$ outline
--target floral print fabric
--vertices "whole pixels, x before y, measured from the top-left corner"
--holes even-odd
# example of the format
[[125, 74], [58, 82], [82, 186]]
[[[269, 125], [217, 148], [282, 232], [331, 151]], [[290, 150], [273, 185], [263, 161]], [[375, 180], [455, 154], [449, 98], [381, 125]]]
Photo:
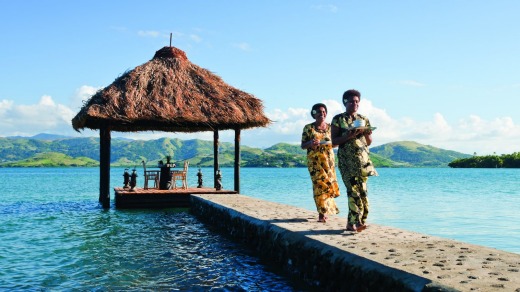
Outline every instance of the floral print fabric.
[[[369, 210], [369, 205], [367, 185], [368, 176], [373, 175], [377, 175], [369, 156], [369, 150], [364, 135], [361, 134], [354, 139], [348, 141], [339, 147], [338, 154], [338, 164], [342, 178], [347, 190], [349, 210], [348, 219], [348, 223], [352, 225], [359, 224], [365, 225]], [[335, 116], [332, 120], [332, 124], [340, 129], [342, 136], [347, 134], [349, 128], [353, 126], [354, 120], [364, 120], [367, 127], [370, 127], [370, 122], [365, 116], [358, 114], [351, 116], [344, 113]]]
[[[339, 146], [338, 155], [338, 165], [342, 176], [344, 180], [351, 177], [365, 177], [371, 175], [377, 175], [369, 156], [369, 150], [364, 135], [360, 134], [357, 138], [348, 141], [342, 145]], [[347, 129], [353, 126], [354, 120], [364, 120], [367, 127], [370, 127], [370, 122], [364, 115], [357, 114], [353, 117], [349, 116], [345, 113], [343, 113], [335, 116], [332, 121], [332, 124], [340, 129], [342, 136], [347, 134]], [[367, 171], [374, 171], [374, 173], [367, 173]]]
[[[326, 215], [327, 214], [338, 214], [339, 210], [335, 202], [334, 198], [340, 196], [339, 187], [337, 181], [335, 169], [335, 158], [332, 145], [333, 144], [329, 143], [327, 144], [323, 144], [314, 149], [311, 148], [307, 149], [307, 165], [311, 177], [313, 188], [314, 199], [318, 213]], [[315, 138], [323, 142], [327, 141], [331, 142], [331, 128], [329, 124], [326, 131], [320, 131], [314, 128], [314, 122], [304, 127], [302, 135], [302, 142], [313, 140]]]

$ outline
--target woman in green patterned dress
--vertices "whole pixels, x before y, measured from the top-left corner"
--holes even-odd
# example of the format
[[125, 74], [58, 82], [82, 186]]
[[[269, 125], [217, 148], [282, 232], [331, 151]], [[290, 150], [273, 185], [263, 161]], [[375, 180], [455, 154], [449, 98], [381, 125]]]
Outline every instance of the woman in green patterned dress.
[[326, 223], [329, 214], [338, 214], [339, 210], [335, 202], [334, 198], [339, 196], [340, 194], [335, 171], [335, 162], [332, 142], [331, 141], [331, 126], [325, 120], [327, 113], [327, 108], [323, 103], [319, 103], [312, 106], [311, 114], [315, 122], [305, 125], [302, 135], [301, 148], [307, 150], [307, 163], [312, 182], [314, 199], [319, 216], [318, 221]]
[[372, 144], [372, 128], [369, 119], [357, 112], [359, 107], [361, 93], [353, 88], [343, 93], [343, 102], [346, 108], [346, 112], [336, 115], [332, 120], [332, 139], [334, 143], [339, 145], [338, 154], [338, 164], [341, 175], [346, 187], [348, 200], [349, 211], [346, 229], [349, 231], [359, 232], [367, 228], [366, 222], [369, 211], [369, 205], [367, 183], [369, 176], [376, 176], [378, 175], [370, 158], [368, 146]]

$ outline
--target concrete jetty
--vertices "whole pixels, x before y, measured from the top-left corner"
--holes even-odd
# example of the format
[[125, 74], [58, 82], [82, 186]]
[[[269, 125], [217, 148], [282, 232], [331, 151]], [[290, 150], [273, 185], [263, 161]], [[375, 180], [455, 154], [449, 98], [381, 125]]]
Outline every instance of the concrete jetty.
[[327, 223], [317, 223], [317, 213], [304, 209], [254, 198], [238, 194], [197, 194], [191, 196], [191, 212], [203, 221], [230, 235], [236, 240], [253, 247], [260, 257], [271, 261], [283, 270], [287, 276], [297, 280], [310, 290], [331, 291], [520, 291], [520, 255], [495, 249], [374, 224], [370, 224], [364, 231], [356, 233], [345, 230], [345, 219], [340, 217], [331, 217]]

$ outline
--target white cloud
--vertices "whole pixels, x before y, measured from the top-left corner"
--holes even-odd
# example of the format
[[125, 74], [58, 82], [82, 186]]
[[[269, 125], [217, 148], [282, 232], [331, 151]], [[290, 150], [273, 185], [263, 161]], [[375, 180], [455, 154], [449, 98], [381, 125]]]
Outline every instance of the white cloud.
[[37, 104], [27, 105], [17, 105], [12, 101], [4, 100], [0, 102], [0, 127], [2, 131], [1, 135], [6, 136], [16, 135], [31, 136], [42, 132], [51, 133], [61, 133], [72, 132], [71, 121], [75, 114], [70, 108], [64, 105], [55, 103], [50, 95], [43, 95]]
[[150, 37], [155, 38], [160, 36], [161, 34], [160, 32], [156, 31], [150, 31], [152, 30], [147, 31], [143, 30], [140, 30], [137, 32], [138, 36], [145, 37]]
[[[511, 117], [498, 117], [491, 120], [486, 120], [476, 115], [472, 115], [460, 119], [454, 122], [450, 122], [440, 113], [435, 113], [427, 120], [415, 120], [405, 117], [396, 118], [389, 115], [386, 110], [375, 107], [369, 99], [362, 99], [359, 112], [369, 117], [372, 125], [377, 127], [373, 134], [374, 142], [372, 146], [376, 146], [395, 141], [413, 141], [432, 146], [469, 154], [476, 152], [480, 155], [496, 153], [501, 154], [519, 152], [520, 138], [520, 125], [516, 124]], [[36, 104], [28, 105], [17, 105], [13, 100], [0, 100], [0, 136], [12, 136], [16, 135], [31, 136], [42, 132], [76, 136], [80, 135], [72, 129], [71, 120], [78, 111], [54, 101], [51, 96], [43, 95]], [[310, 108], [293, 108], [267, 110], [266, 114], [273, 122], [269, 127], [244, 130], [241, 135], [241, 144], [253, 147], [268, 147], [281, 142], [299, 144], [304, 125], [313, 121], [310, 115]], [[169, 133], [159, 132], [113, 133], [112, 137], [125, 137], [144, 140], [171, 137], [183, 139], [194, 139], [213, 140], [213, 132], [191, 133]], [[328, 109], [327, 121], [330, 122], [333, 116], [344, 111], [344, 106], [336, 100], [322, 100]], [[97, 91], [96, 87], [82, 86], [76, 92], [73, 99], [78, 105]], [[220, 140], [224, 142], [234, 142], [234, 131], [221, 131]], [[82, 132], [81, 136], [97, 136], [99, 132], [86, 130]]]
[[[371, 146], [376, 146], [391, 142], [402, 141], [414, 141], [440, 148], [471, 154], [475, 152], [482, 155], [495, 153], [502, 154], [511, 153], [520, 151], [520, 125], [514, 123], [511, 117], [502, 117], [487, 121], [474, 115], [454, 123], [449, 123], [441, 113], [434, 113], [430, 119], [418, 121], [406, 117], [400, 118], [391, 117], [385, 110], [374, 107], [371, 101], [367, 99], [362, 99], [359, 112], [369, 117], [372, 125], [377, 127], [373, 135], [375, 143]], [[305, 124], [313, 122], [309, 114], [310, 109], [298, 108], [290, 108], [286, 110], [275, 109], [265, 114], [276, 122], [268, 128], [262, 128], [243, 131], [242, 143], [249, 146], [267, 147], [280, 142], [286, 142], [296, 144], [300, 144], [301, 132]], [[328, 111], [327, 121], [330, 122], [334, 115], [344, 111], [343, 105], [336, 101], [325, 100], [321, 101], [327, 105]]]
[[195, 34], [191, 34], [190, 37], [191, 40], [198, 43], [202, 42], [202, 37], [199, 37], [201, 36]]
[[[160, 31], [150, 30], [139, 30], [138, 32], [137, 30], [137, 35], [141, 37], [156, 38], [170, 38], [170, 32], [173, 40], [174, 39], [184, 37], [185, 35], [184, 33], [175, 31], [171, 32]], [[199, 36], [195, 35], [189, 35], [190, 39], [194, 40], [199, 39], [200, 42], [201, 38]]]
[[[175, 31], [173, 31], [172, 33], [171, 31], [172, 37], [173, 39], [180, 38], [184, 36], [184, 33]], [[165, 37], [166, 35], [169, 39], [169, 34], [165, 34]]]
[[[203, 42], [203, 37], [199, 34], [192, 33], [190, 34], [186, 34], [181, 32], [175, 31], [173, 31], [172, 33], [171, 31], [172, 41], [175, 41], [181, 39], [188, 39], [196, 43], [200, 43]], [[170, 37], [170, 32], [149, 30], [139, 30], [138, 32], [137, 30], [137, 35], [141, 37], [154, 38], [162, 38], [169, 39]], [[249, 49], [247, 44], [238, 44], [237, 46], [240, 48], [244, 50], [248, 50]]]
[[415, 87], [422, 87], [426, 86], [426, 85], [417, 81], [413, 80], [402, 80], [398, 81], [398, 83], [403, 85]]
[[100, 89], [102, 88], [100, 87], [96, 88], [91, 86], [83, 85], [75, 91], [74, 95], [72, 96], [70, 101], [71, 103], [71, 107], [73, 108], [77, 108], [78, 110], [82, 107], [84, 102], [86, 101]]
[[248, 43], [242, 42], [241, 43], [237, 43], [233, 44], [233, 46], [243, 51], [250, 51], [251, 49], [250, 45]]
[[322, 5], [314, 5], [311, 7], [317, 10], [330, 12], [335, 13], [338, 11], [338, 7], [336, 5], [330, 4], [326, 4]]
[[[445, 149], [452, 150], [469, 154], [476, 152], [483, 155], [490, 154], [494, 152], [503, 154], [516, 152], [520, 150], [517, 145], [520, 141], [520, 125], [515, 125], [513, 121], [510, 117], [503, 117], [488, 121], [474, 115], [454, 123], [448, 123], [442, 114], [436, 112], [431, 120], [423, 121], [414, 121], [406, 118], [400, 119], [392, 119], [386, 123], [380, 125], [374, 135], [376, 142], [379, 135], [381, 140], [378, 144], [382, 144], [394, 141], [409, 140]], [[378, 120], [376, 115], [374, 120]]]
[[4, 116], [7, 111], [11, 110], [12, 106], [13, 106], [14, 102], [10, 100], [1, 100], [0, 103], [0, 116]]
[[110, 29], [121, 32], [125, 32], [128, 31], [127, 27], [121, 26], [110, 26]]

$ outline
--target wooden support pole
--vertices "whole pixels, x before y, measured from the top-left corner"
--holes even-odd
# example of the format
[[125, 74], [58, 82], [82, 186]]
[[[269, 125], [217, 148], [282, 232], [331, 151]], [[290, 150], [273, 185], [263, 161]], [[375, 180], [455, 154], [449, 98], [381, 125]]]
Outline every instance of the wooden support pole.
[[100, 179], [99, 202], [102, 204], [103, 208], [110, 208], [110, 167], [111, 135], [110, 130], [106, 127], [102, 127], [100, 130]]
[[240, 128], [236, 128], [235, 131], [235, 151], [234, 172], [234, 190], [238, 193], [240, 193], [240, 164], [241, 160], [240, 143], [240, 136], [241, 132]]
[[214, 188], [217, 188], [217, 171], [219, 167], [219, 157], [218, 153], [219, 141], [219, 136], [218, 129], [215, 129], [214, 132], [214, 169], [213, 173], [214, 179]]

